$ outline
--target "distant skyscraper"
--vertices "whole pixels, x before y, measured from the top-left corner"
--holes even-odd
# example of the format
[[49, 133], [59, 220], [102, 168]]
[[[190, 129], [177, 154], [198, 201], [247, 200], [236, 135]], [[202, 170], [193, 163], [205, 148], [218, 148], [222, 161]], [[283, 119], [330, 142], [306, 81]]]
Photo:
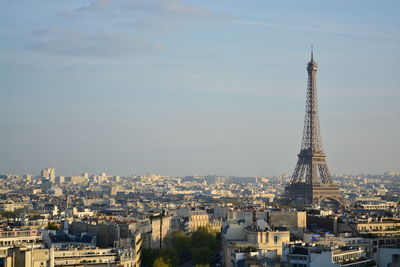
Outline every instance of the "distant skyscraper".
[[317, 99], [316, 75], [318, 67], [313, 58], [313, 51], [311, 51], [311, 59], [307, 66], [308, 79], [305, 120], [304, 125], [302, 144], [300, 152], [298, 155], [298, 161], [290, 182], [286, 187], [286, 197], [289, 201], [301, 198], [307, 204], [319, 205], [324, 199], [331, 199], [340, 202], [340, 196], [338, 187], [333, 184], [326, 160], [326, 157], [323, 151], [319, 125], [319, 121]]
[[41, 171], [41, 176], [53, 182], [55, 181], [55, 176], [56, 178], [55, 172], [55, 168], [47, 168]]

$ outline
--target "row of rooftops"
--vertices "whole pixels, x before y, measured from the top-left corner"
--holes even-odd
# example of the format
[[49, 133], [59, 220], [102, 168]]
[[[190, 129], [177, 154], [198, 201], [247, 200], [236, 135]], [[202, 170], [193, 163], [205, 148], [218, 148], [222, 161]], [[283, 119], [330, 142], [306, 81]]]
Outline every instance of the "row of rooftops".
[[290, 250], [290, 254], [308, 255], [313, 254], [318, 254], [324, 252], [332, 252], [334, 256], [335, 255], [341, 254], [343, 253], [356, 252], [360, 251], [360, 248], [355, 248], [351, 246], [345, 246], [337, 247], [333, 245], [328, 246], [326, 245], [309, 244], [305, 243], [296, 243], [298, 244], [294, 244], [288, 245]]

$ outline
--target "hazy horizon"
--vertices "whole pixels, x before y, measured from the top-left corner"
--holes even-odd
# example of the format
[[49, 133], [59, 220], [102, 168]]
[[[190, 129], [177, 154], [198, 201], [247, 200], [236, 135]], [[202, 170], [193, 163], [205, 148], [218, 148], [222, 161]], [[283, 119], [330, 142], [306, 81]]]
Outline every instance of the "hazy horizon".
[[394, 1], [280, 1], [147, 0], [23, 1], [0, 0], [0, 78], [2, 82], [0, 89], [0, 173], [37, 174], [46, 167], [55, 167], [57, 175], [97, 174], [101, 172], [124, 176], [143, 173], [177, 176], [196, 174], [214, 174], [244, 176], [259, 176], [293, 172], [301, 146], [307, 82], [306, 64], [310, 57], [310, 45], [314, 43], [315, 59], [319, 66], [317, 78], [322, 141], [331, 173], [378, 174], [388, 171], [400, 171], [400, 18], [398, 14], [400, 2]]

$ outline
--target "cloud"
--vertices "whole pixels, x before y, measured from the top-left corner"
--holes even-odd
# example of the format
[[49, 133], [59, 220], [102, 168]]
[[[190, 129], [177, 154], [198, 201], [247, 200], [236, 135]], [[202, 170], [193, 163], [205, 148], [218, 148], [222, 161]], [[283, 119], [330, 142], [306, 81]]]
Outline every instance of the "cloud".
[[4, 63], [0, 64], [0, 70], [6, 71], [4, 70], [21, 71], [36, 71], [37, 69], [37, 67], [36, 67], [31, 64], [13, 63]]
[[145, 0], [147, 1], [139, 0], [94, 0], [89, 4], [75, 10], [74, 12], [79, 14], [86, 13], [99, 13], [120, 14], [125, 13], [127, 14], [135, 12], [145, 13], [149, 15], [161, 15], [165, 16], [199, 18], [216, 18], [222, 16], [212, 12], [208, 9], [191, 4], [183, 0]]
[[274, 23], [262, 22], [258, 21], [240, 20], [230, 20], [230, 22], [235, 24], [250, 25], [263, 27], [278, 28], [297, 30], [303, 31], [316, 32], [328, 33], [339, 34], [351, 35], [368, 37], [379, 38], [395, 39], [399, 39], [398, 35], [380, 33], [372, 32], [367, 32], [355, 31], [341, 28], [337, 27], [336, 28], [332, 27], [305, 26], [295, 25], [291, 25]]
[[50, 54], [72, 56], [90, 56], [94, 57], [115, 56], [128, 56], [134, 54], [159, 51], [163, 49], [163, 45], [155, 43], [151, 43], [143, 38], [128, 34], [106, 33], [90, 33], [70, 30], [56, 29], [50, 29], [46, 30], [35, 31], [35, 35], [41, 39], [41, 40], [30, 45], [30, 48], [36, 51]]

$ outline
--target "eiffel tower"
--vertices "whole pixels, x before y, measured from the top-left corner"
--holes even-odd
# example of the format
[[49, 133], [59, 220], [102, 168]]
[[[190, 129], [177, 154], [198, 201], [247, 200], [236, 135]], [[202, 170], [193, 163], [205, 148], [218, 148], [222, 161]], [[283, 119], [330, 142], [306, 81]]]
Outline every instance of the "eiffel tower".
[[311, 60], [307, 63], [308, 80], [306, 104], [306, 109], [304, 125], [302, 144], [295, 169], [290, 182], [285, 188], [285, 197], [288, 202], [298, 199], [302, 199], [305, 204], [317, 206], [323, 201], [327, 199], [333, 200], [341, 204], [341, 200], [338, 186], [333, 184], [330, 173], [322, 146], [319, 124], [319, 120], [317, 100], [317, 92], [316, 77], [318, 66], [313, 57], [313, 47], [311, 47]]

